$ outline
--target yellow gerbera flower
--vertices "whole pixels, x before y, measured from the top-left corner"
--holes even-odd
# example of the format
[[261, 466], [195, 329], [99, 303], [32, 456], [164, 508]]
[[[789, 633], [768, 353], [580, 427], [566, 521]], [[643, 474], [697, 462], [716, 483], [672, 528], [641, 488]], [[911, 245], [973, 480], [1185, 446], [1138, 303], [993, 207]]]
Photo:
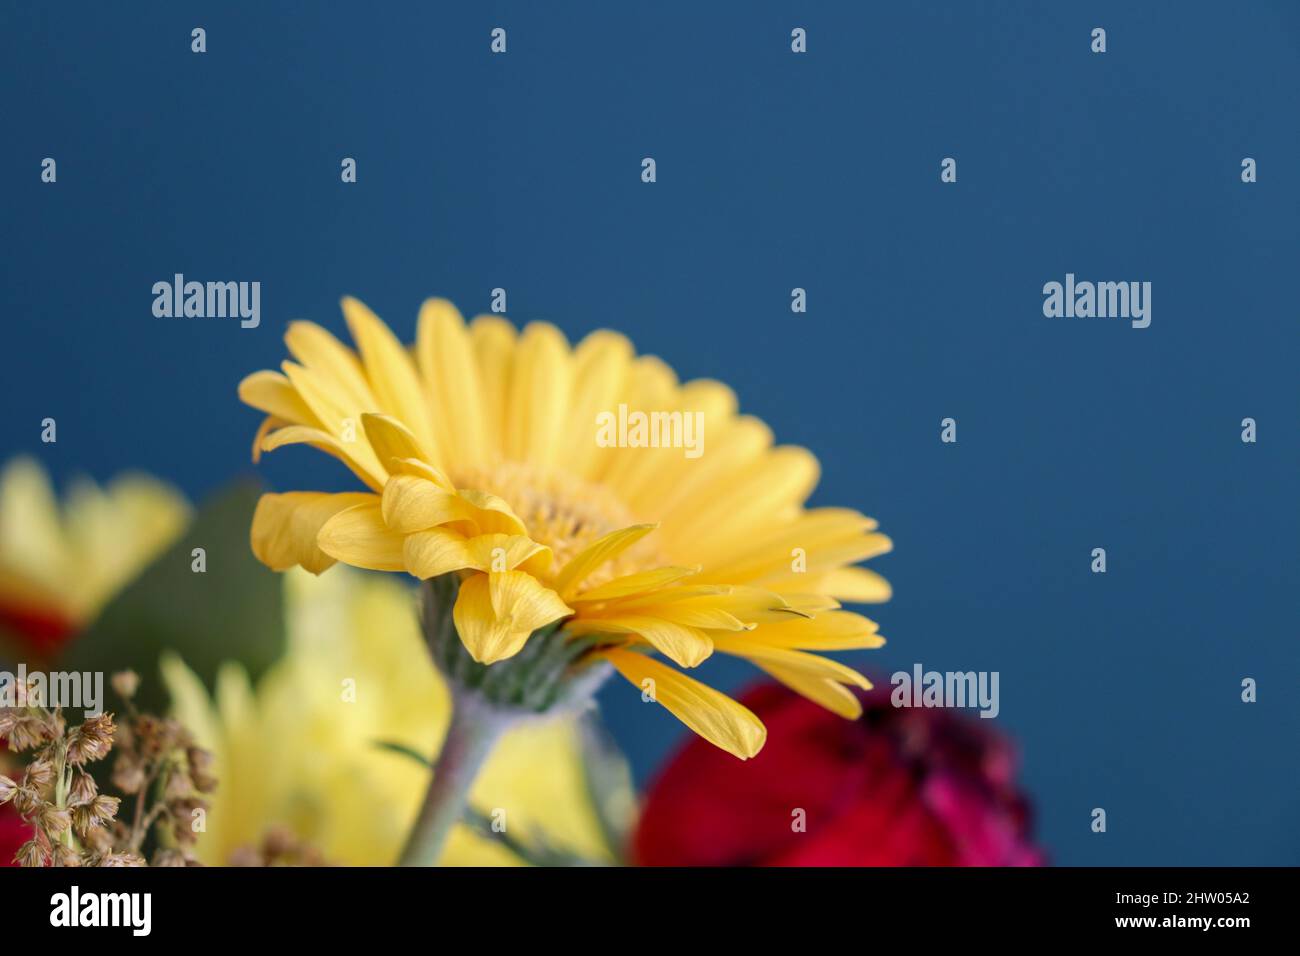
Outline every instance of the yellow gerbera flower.
[[0, 623], [19, 634], [37, 652], [51, 652], [98, 613], [102, 606], [181, 533], [190, 517], [190, 506], [178, 492], [154, 478], [137, 474], [119, 476], [104, 489], [85, 478], [74, 483], [61, 507], [46, 471], [32, 458], [20, 457], [9, 462], [0, 474]]
[[[318, 574], [336, 562], [456, 583], [453, 627], [475, 663], [494, 666], [534, 646], [532, 657], [549, 660], [554, 648], [564, 666], [604, 660], [698, 733], [741, 759], [756, 755], [766, 738], [763, 724], [741, 704], [645, 654], [654, 650], [681, 668], [693, 668], [715, 652], [746, 658], [789, 687], [847, 718], [859, 716], [861, 705], [845, 685], [871, 686], [857, 671], [815, 652], [878, 647], [884, 642], [869, 619], [840, 609], [839, 601], [879, 602], [891, 594], [883, 577], [853, 565], [891, 549], [874, 521], [851, 509], [803, 507], [819, 476], [816, 458], [800, 447], [773, 447], [771, 431], [759, 420], [738, 414], [734, 393], [716, 381], [680, 382], [659, 358], [636, 355], [627, 339], [610, 331], [596, 331], [574, 347], [550, 324], [531, 323], [521, 333], [499, 316], [480, 316], [467, 326], [450, 302], [429, 299], [420, 310], [415, 346], [408, 350], [364, 304], [347, 297], [341, 304], [357, 353], [315, 324], [294, 322], [285, 336], [293, 360], [243, 380], [240, 398], [266, 413], [253, 453], [306, 443], [340, 459], [368, 490], [339, 494], [304, 491], [263, 496], [251, 527], [252, 548], [273, 569], [301, 566]], [[629, 409], [673, 423], [672, 415], [699, 414], [708, 453], [689, 457], [681, 447], [624, 447], [597, 441], [600, 418]]]
[[[355, 572], [317, 579], [296, 571], [285, 579], [287, 642], [285, 656], [253, 686], [243, 668], [233, 661], [220, 671], [214, 695], [175, 655], [164, 659], [162, 670], [172, 697], [174, 714], [214, 756], [212, 772], [219, 782], [194, 849], [199, 859], [210, 865], [227, 865], [263, 843], [271, 831], [286, 830], [330, 864], [385, 866], [395, 862], [418, 807], [429, 773], [408, 757], [378, 747], [386, 741], [423, 753], [446, 733], [451, 703], [445, 683], [424, 656], [408, 590], [390, 579], [368, 578]], [[585, 782], [578, 726], [570, 716], [524, 724], [505, 735], [470, 792], [474, 809], [503, 821], [507, 834], [598, 862], [613, 861]], [[501, 844], [462, 825], [455, 828], [439, 861], [445, 865], [516, 865], [521, 860]], [[630, 812], [632, 793], [621, 789], [614, 794]]]

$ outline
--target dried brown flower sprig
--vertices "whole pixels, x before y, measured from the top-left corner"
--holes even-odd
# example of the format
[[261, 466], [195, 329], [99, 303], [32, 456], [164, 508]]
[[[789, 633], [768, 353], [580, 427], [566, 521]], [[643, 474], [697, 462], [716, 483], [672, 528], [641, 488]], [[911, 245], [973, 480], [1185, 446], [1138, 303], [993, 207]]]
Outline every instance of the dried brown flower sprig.
[[299, 838], [290, 828], [277, 825], [269, 829], [258, 846], [247, 846], [234, 850], [228, 865], [240, 867], [264, 867], [287, 866], [322, 867], [332, 865], [314, 846]]
[[[146, 866], [143, 847], [152, 831], [161, 847], [153, 856], [153, 866], [199, 865], [191, 852], [198, 828], [195, 824], [208, 809], [201, 795], [215, 790], [216, 781], [211, 774], [211, 754], [196, 746], [191, 735], [179, 722], [138, 712], [133, 702], [140, 680], [132, 671], [113, 675], [112, 686], [124, 702], [127, 719], [118, 724], [111, 713], [96, 715], [69, 729], [61, 709], [41, 706], [34, 695], [19, 695], [20, 706], [0, 707], [0, 738], [12, 751], [29, 756], [19, 782], [0, 774], [0, 805], [11, 802], [35, 835], [20, 848], [15, 859], [22, 866]], [[102, 794], [86, 766], [103, 759], [116, 748], [111, 784], [121, 796]], [[122, 798], [135, 797], [129, 822], [120, 817]]]

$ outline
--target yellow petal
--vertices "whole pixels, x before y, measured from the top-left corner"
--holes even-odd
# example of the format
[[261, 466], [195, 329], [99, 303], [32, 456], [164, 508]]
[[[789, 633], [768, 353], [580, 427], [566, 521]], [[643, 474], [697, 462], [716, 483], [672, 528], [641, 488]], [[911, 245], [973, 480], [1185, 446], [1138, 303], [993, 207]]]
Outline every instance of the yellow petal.
[[355, 567], [385, 571], [404, 571], [403, 536], [387, 527], [382, 516], [382, 506], [378, 496], [371, 496], [369, 501], [342, 511], [330, 518], [321, 528], [317, 537], [317, 546], [328, 555]]
[[[401, 421], [388, 415], [373, 413], [365, 413], [360, 417], [368, 441], [379, 464], [391, 473], [393, 469], [390, 463], [394, 460], [415, 459], [426, 462], [430, 460], [430, 453], [420, 445], [419, 441]], [[448, 490], [453, 490], [448, 479], [445, 483]]]
[[437, 456], [440, 451], [435, 445], [428, 405], [413, 363], [407, 351], [388, 327], [364, 303], [346, 296], [341, 302], [346, 322], [361, 354], [367, 381], [379, 404], [380, 408], [363, 411], [383, 411], [402, 421], [433, 456]]
[[781, 666], [787, 670], [804, 674], [811, 678], [828, 679], [870, 690], [872, 685], [863, 675], [836, 660], [818, 655], [796, 650], [768, 646], [746, 636], [716, 634], [714, 638], [715, 648], [720, 652], [749, 659], [757, 663]]
[[[467, 541], [467, 550], [471, 560], [470, 566], [484, 571], [499, 572], [513, 570], [525, 565], [524, 570], [529, 570], [530, 560], [545, 553], [549, 555], [550, 549], [524, 536], [495, 533], [475, 536]], [[543, 567], [550, 562], [540, 562]]]
[[265, 494], [259, 499], [252, 522], [250, 534], [251, 547], [257, 558], [273, 570], [280, 571], [299, 565], [313, 574], [319, 574], [334, 564], [335, 560], [320, 550], [317, 544], [317, 536], [322, 526], [340, 511], [375, 500], [375, 496], [365, 493], [330, 494], [311, 492], [292, 492], [281, 494]]
[[556, 578], [555, 587], [562, 597], [568, 599], [582, 582], [597, 568], [616, 557], [655, 528], [654, 523], [631, 526], [606, 534], [590, 545], [567, 563]]
[[487, 665], [511, 657], [521, 649], [534, 630], [571, 613], [555, 593], [524, 572], [510, 571], [499, 574], [474, 574], [462, 582], [453, 612], [453, 620], [463, 643], [476, 661]]
[[490, 458], [501, 458], [504, 449], [505, 413], [509, 392], [509, 384], [516, 339], [516, 330], [511, 323], [496, 315], [479, 315], [470, 323], [469, 333], [476, 360], [481, 390], [482, 412], [485, 423], [484, 454]]
[[500, 534], [484, 535], [468, 538], [459, 532], [448, 528], [434, 528], [409, 535], [405, 541], [404, 554], [407, 570], [423, 580], [454, 571], [469, 569], [484, 571], [499, 571], [513, 570], [523, 565], [531, 574], [533, 569], [527, 562], [536, 555], [550, 550], [525, 537]]
[[361, 450], [359, 445], [347, 445], [322, 430], [295, 425], [278, 429], [269, 433], [262, 439], [261, 446], [262, 451], [272, 451], [288, 445], [306, 444], [325, 452], [343, 462], [355, 475], [376, 492], [381, 492], [383, 487], [383, 476], [374, 469], [365, 465], [356, 454]]
[[365, 379], [364, 372], [355, 352], [322, 327], [312, 322], [295, 321], [290, 323], [284, 337], [288, 349], [301, 365], [314, 371], [334, 382], [346, 394], [349, 405], [361, 410], [369, 410], [379, 407]]
[[449, 491], [455, 491], [454, 485], [444, 472], [422, 460], [415, 458], [391, 458], [388, 463], [390, 474], [405, 474], [423, 478]]
[[741, 586], [685, 584], [613, 600], [594, 613], [599, 615], [646, 614], [698, 627], [742, 630], [766, 623], [780, 623], [807, 616], [791, 606], [781, 595], [755, 588]]
[[517, 535], [527, 534], [527, 530], [523, 521], [517, 517], [506, 501], [498, 496], [470, 489], [465, 489], [459, 492], [460, 496], [474, 508], [473, 520], [479, 533], [484, 534], [499, 533]]
[[512, 570], [489, 575], [491, 601], [499, 622], [504, 624], [523, 627], [533, 630], [573, 613], [572, 608], [568, 607], [553, 590], [542, 585], [536, 578], [522, 571]]
[[445, 457], [463, 467], [479, 465], [484, 459], [486, 423], [481, 400], [482, 390], [472, 344], [459, 311], [446, 299], [430, 299], [423, 304], [418, 319], [415, 351], [419, 368], [430, 393], [435, 429], [438, 433], [438, 443]]
[[796, 650], [823, 651], [840, 651], [854, 649], [873, 649], [885, 645], [885, 638], [878, 633], [878, 624], [862, 616], [848, 611], [825, 611], [811, 618], [795, 618], [779, 623], [764, 623], [746, 638], [767, 646]]
[[801, 512], [787, 521], [775, 521], [754, 530], [739, 547], [731, 548], [725, 556], [708, 564], [710, 580], [749, 581], [777, 571], [791, 572], [796, 553], [801, 555], [807, 569], [817, 571], [863, 559], [854, 555], [866, 550], [862, 545], [863, 538], [878, 527], [874, 520], [852, 509], [840, 508], [820, 508]]
[[891, 600], [892, 590], [890, 583], [878, 573], [862, 567], [841, 567], [823, 574], [818, 584], [819, 589], [840, 600], [858, 603], [881, 603]]
[[753, 757], [761, 750], [766, 738], [766, 728], [754, 714], [738, 702], [715, 690], [641, 654], [621, 649], [609, 649], [601, 653], [625, 678], [662, 704], [692, 730], [715, 745], [741, 759]]
[[772, 445], [774, 437], [769, 427], [760, 420], [749, 416], [740, 416], [727, 423], [719, 436], [706, 428], [709, 452], [692, 462], [692, 469], [681, 474], [677, 483], [659, 486], [661, 493], [650, 514], [662, 515], [665, 529], [689, 535], [694, 527], [689, 520], [690, 512], [701, 503], [707, 502], [718, 495], [731, 493], [735, 483], [735, 477], [756, 462]]
[[523, 461], [545, 468], [557, 460], [563, 434], [570, 390], [571, 358], [569, 347], [561, 332], [549, 323], [533, 322], [525, 328], [515, 349], [505, 421], [505, 453], [508, 458]]
[[736, 476], [733, 487], [711, 499], [699, 502], [690, 519], [694, 529], [708, 528], [708, 534], [699, 536], [699, 546], [694, 552], [706, 566], [734, 549], [736, 540], [747, 536], [773, 519], [800, 507], [817, 482], [820, 468], [815, 457], [806, 449], [788, 446], [774, 449]]
[[321, 373], [289, 361], [282, 361], [280, 367], [297, 394], [320, 424], [320, 428], [335, 437], [341, 434], [345, 421], [358, 415], [360, 410], [353, 403], [350, 397], [337, 381]]
[[320, 423], [286, 376], [280, 373], [266, 370], [250, 374], [238, 384], [238, 395], [242, 402], [288, 423], [318, 427]]
[[573, 621], [567, 626], [576, 635], [598, 633], [629, 633], [641, 637], [661, 653], [682, 667], [692, 668], [699, 665], [713, 653], [714, 645], [710, 635], [697, 628], [658, 618], [629, 616], [584, 618]]
[[843, 685], [830, 679], [811, 677], [800, 671], [771, 664], [756, 663], [758, 667], [802, 696], [847, 719], [856, 719], [861, 716], [863, 709], [860, 700]]
[[259, 463], [262, 452], [262, 443], [267, 434], [275, 429], [284, 427], [288, 424], [285, 420], [272, 416], [266, 416], [256, 432], [252, 444], [251, 457], [254, 464]]
[[384, 521], [392, 530], [403, 533], [421, 531], [454, 521], [471, 519], [476, 511], [459, 496], [442, 488], [425, 478], [399, 474], [391, 476], [383, 488], [382, 511]]
[[840, 609], [842, 606], [839, 601], [825, 594], [809, 593], [797, 593], [784, 591], [780, 594], [786, 602], [789, 609], [796, 612], [802, 616], [809, 617], [827, 611]]
[[[828, 573], [832, 573], [848, 565], [887, 553], [893, 549], [892, 539], [878, 532], [863, 535], [834, 547], [807, 551], [805, 555], [806, 569], [802, 572], [794, 572], [786, 555], [781, 555], [759, 574], [754, 575], [753, 579], [774, 590], [793, 590], [806, 589], [819, 591], [824, 590], [823, 580]], [[768, 553], [768, 559], [779, 556]]]
[[[740, 620], [724, 608], [708, 604], [709, 598], [688, 601], [656, 600], [661, 595], [668, 595], [673, 589], [634, 597], [631, 602], [617, 602], [591, 612], [591, 616], [599, 619], [650, 618], [670, 622], [692, 628], [742, 631], [754, 627]], [[717, 600], [725, 600], [727, 595], [718, 595]]]
[[600, 450], [593, 438], [593, 423], [600, 412], [616, 408], [634, 353], [633, 345], [623, 335], [607, 330], [598, 330], [587, 336], [575, 349], [573, 358], [574, 370], [572, 393], [566, 415], [560, 459], [571, 474], [592, 478], [591, 468]]
[[575, 602], [594, 602], [612, 600], [651, 592], [696, 573], [700, 570], [699, 566], [691, 567], [674, 567], [670, 566], [636, 573], [617, 578], [597, 587], [582, 592], [571, 599]]
[[403, 548], [403, 557], [405, 568], [411, 574], [423, 580], [471, 567], [474, 563], [463, 535], [445, 528], [433, 528], [426, 531], [420, 531], [406, 536]]

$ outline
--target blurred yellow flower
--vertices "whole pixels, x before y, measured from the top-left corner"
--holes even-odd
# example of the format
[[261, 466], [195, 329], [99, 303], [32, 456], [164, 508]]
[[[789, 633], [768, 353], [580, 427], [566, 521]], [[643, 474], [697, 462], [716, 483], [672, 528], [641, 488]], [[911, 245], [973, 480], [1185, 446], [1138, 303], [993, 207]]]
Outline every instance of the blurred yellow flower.
[[[241, 666], [231, 663], [220, 672], [213, 697], [179, 659], [170, 655], [161, 663], [176, 715], [215, 756], [213, 773], [220, 780], [195, 850], [207, 864], [227, 864], [239, 852], [258, 846], [274, 826], [284, 827], [334, 865], [393, 865], [415, 817], [430, 774], [410, 757], [377, 747], [380, 741], [395, 743], [432, 757], [449, 721], [450, 698], [422, 643], [412, 591], [392, 579], [349, 571], [318, 579], [298, 571], [286, 576], [288, 646], [285, 657], [253, 687]], [[506, 832], [526, 840], [544, 833], [547, 843], [593, 861], [612, 861], [585, 781], [578, 725], [573, 714], [521, 724], [505, 735], [471, 792], [470, 807], [505, 824]], [[494, 865], [520, 862], [499, 843], [461, 826], [454, 829], [441, 860], [444, 865]], [[631, 806], [630, 788], [624, 796], [624, 811]]]
[[178, 492], [156, 479], [140, 474], [123, 474], [102, 489], [87, 478], [73, 482], [61, 507], [46, 471], [32, 458], [20, 457], [9, 462], [0, 474], [0, 624], [22, 637], [38, 651], [52, 651], [61, 640], [91, 620], [102, 606], [181, 533], [190, 518], [190, 506]]
[[735, 394], [719, 381], [682, 383], [659, 358], [636, 355], [629, 340], [610, 331], [596, 331], [572, 348], [555, 326], [535, 322], [519, 332], [500, 316], [480, 316], [468, 325], [445, 299], [425, 302], [410, 350], [363, 303], [347, 298], [342, 309], [360, 354], [314, 323], [294, 322], [285, 336], [293, 361], [247, 376], [238, 389], [244, 402], [266, 413], [253, 453], [304, 443], [340, 459], [367, 489], [338, 495], [309, 491], [264, 495], [254, 517], [250, 538], [257, 557], [277, 571], [299, 565], [318, 575], [336, 562], [430, 579], [456, 575], [454, 628], [474, 661], [488, 665], [520, 655], [531, 636], [559, 621], [567, 638], [589, 638], [588, 661], [602, 659], [704, 738], [743, 759], [759, 752], [767, 732], [758, 718], [741, 704], [648, 655], [655, 651], [682, 668], [693, 668], [715, 652], [747, 659], [794, 690], [846, 718], [859, 717], [862, 707], [847, 686], [871, 687], [858, 672], [820, 653], [881, 646], [875, 622], [840, 609], [839, 601], [876, 602], [890, 597], [886, 580], [855, 564], [891, 549], [874, 521], [851, 509], [803, 507], [819, 476], [818, 461], [804, 448], [774, 446], [766, 424], [738, 413]]

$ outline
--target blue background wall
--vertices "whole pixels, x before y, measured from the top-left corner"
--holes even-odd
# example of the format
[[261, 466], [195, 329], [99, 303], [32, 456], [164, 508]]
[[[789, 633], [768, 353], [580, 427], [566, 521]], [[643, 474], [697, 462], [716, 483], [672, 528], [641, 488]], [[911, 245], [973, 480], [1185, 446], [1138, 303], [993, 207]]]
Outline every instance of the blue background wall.
[[[786, 441], [812, 447], [825, 466], [815, 503], [857, 506], [878, 517], [898, 549], [875, 565], [895, 582], [896, 600], [875, 612], [892, 643], [863, 661], [883, 669], [1000, 670], [1002, 725], [1019, 739], [1044, 841], [1059, 864], [1295, 863], [1300, 860], [1296, 622], [1299, 448], [1296, 419], [1300, 6], [1293, 3], [465, 4], [398, 15], [396, 4], [170, 3], [5, 5], [0, 17], [3, 377], [0, 453], [38, 452], [59, 478], [144, 467], [201, 498], [244, 471], [257, 415], [235, 401], [237, 380], [282, 358], [279, 335], [290, 318], [313, 318], [340, 332], [339, 295], [359, 295], [409, 339], [419, 301], [435, 293], [485, 312], [493, 286], [507, 287], [512, 318], [551, 318], [574, 338], [602, 325], [620, 328], [688, 376], [719, 376]], [[172, 275], [262, 281], [262, 325], [153, 318], [151, 285]], [[1043, 318], [1041, 285], [1070, 271], [1083, 279], [1152, 281], [1153, 324]], [[680, 738], [680, 726], [620, 684], [605, 693], [605, 710], [643, 778]], [[342, 483], [341, 470], [312, 453], [287, 450], [260, 469], [275, 488]], [[488, 32], [508, 28], [509, 54], [490, 56]], [[39, 444], [39, 421], [58, 418], [59, 444]], [[340, 157], [358, 158], [359, 183], [339, 182]], [[736, 686], [751, 672], [710, 666], [710, 676]], [[1259, 703], [1239, 702], [1241, 677], [1259, 680]], [[958, 444], [939, 443], [942, 417], [959, 420]], [[1109, 573], [1089, 573], [1091, 548], [1108, 549]], [[1109, 833], [1089, 832], [1092, 807], [1108, 808]], [[790, 53], [791, 27], [808, 29], [809, 53]], [[958, 184], [939, 183], [942, 157], [958, 159]], [[44, 156], [58, 159], [57, 186], [38, 181]], [[790, 313], [793, 286], [808, 288], [809, 313]], [[207, 28], [208, 54], [190, 53], [191, 27]], [[1259, 183], [1240, 183], [1242, 157], [1258, 159]], [[1092, 27], [1108, 29], [1108, 53], [1089, 52]], [[1258, 444], [1238, 440], [1244, 416], [1259, 421]], [[640, 182], [641, 157], [657, 158], [658, 183]]]

